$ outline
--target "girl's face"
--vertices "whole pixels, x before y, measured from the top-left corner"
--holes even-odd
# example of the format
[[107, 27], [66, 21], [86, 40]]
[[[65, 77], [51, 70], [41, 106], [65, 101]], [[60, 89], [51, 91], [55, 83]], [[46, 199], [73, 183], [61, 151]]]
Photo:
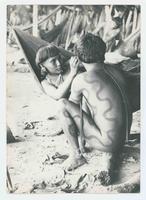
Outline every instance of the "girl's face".
[[48, 59], [41, 64], [52, 74], [59, 74], [63, 72], [60, 60], [60, 56], [58, 54], [57, 56], [48, 58]]

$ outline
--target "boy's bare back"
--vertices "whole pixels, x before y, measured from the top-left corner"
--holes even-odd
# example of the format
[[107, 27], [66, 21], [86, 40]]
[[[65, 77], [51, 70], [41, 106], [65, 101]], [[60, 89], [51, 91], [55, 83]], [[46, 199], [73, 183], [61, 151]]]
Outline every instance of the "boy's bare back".
[[[103, 133], [106, 135], [112, 132], [113, 135], [117, 134], [118, 131], [120, 135], [123, 132], [125, 132], [126, 124], [126, 116], [125, 107], [122, 95], [120, 89], [115, 82], [109, 75], [105, 70], [104, 68], [102, 69], [93, 71], [85, 72], [78, 76], [74, 81], [72, 87], [71, 95], [70, 99], [72, 99], [77, 102], [81, 100], [81, 96], [84, 96], [86, 100], [94, 121], [95, 123], [101, 131]], [[124, 80], [121, 73], [116, 70], [117, 69], [111, 68], [116, 72], [114, 73], [119, 73], [118, 74], [120, 81], [124, 83]]]

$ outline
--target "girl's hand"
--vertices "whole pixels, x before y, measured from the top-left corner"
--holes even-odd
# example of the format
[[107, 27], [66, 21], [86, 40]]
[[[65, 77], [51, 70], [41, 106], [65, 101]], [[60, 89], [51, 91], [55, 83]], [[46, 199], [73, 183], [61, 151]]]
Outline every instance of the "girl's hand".
[[79, 65], [79, 61], [77, 56], [73, 56], [72, 58], [71, 56], [70, 63], [71, 72], [70, 73], [74, 75], [76, 75], [78, 71]]

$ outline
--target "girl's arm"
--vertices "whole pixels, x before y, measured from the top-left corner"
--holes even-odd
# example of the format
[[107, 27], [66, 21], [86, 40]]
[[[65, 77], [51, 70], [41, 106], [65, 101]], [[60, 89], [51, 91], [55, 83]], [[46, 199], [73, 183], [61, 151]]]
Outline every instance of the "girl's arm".
[[52, 85], [48, 83], [48, 81], [44, 79], [41, 83], [46, 93], [47, 94], [51, 97], [56, 100], [60, 100], [58, 99], [66, 97], [66, 95], [70, 88], [73, 80], [75, 77], [78, 71], [78, 59], [76, 57], [72, 57], [70, 61], [70, 67], [71, 69], [69, 74], [65, 81], [57, 88]]
[[72, 82], [75, 76], [74, 74], [70, 73], [64, 82], [57, 88], [54, 86], [48, 83], [49, 82], [45, 79], [40, 83], [42, 84], [44, 91], [45, 89], [46, 94], [52, 98], [56, 100], [60, 100], [58, 99], [66, 97], [66, 95], [70, 88]]

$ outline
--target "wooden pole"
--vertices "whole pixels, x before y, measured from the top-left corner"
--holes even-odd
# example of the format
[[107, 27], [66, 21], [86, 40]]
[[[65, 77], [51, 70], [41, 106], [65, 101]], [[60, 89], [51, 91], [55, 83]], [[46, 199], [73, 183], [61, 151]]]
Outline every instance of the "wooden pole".
[[37, 38], [38, 34], [38, 5], [33, 5], [33, 36], [36, 36]]
[[[43, 19], [38, 22], [38, 25], [42, 24], [44, 22], [48, 19], [55, 14], [56, 14], [56, 12], [63, 6], [59, 6], [53, 10], [52, 13], [51, 13], [47, 16], [43, 18]], [[24, 31], [28, 30], [32, 28], [32, 24], [31, 24], [27, 26], [22, 28], [23, 32]]]
[[9, 192], [13, 192], [13, 187], [12, 182], [9, 171], [8, 166], [7, 169], [7, 186], [9, 190]]
[[140, 33], [140, 29], [139, 28], [137, 29], [132, 33], [126, 37], [123, 41], [123, 42], [127, 42], [132, 39], [137, 39], [135, 38], [139, 37]]
[[133, 33], [136, 29], [138, 16], [136, 7], [134, 10], [133, 19], [132, 32]]
[[65, 50], [67, 50], [68, 46], [69, 46], [70, 36], [73, 23], [74, 19], [76, 6], [74, 6], [74, 8], [71, 20], [69, 28], [67, 37], [65, 46]]

